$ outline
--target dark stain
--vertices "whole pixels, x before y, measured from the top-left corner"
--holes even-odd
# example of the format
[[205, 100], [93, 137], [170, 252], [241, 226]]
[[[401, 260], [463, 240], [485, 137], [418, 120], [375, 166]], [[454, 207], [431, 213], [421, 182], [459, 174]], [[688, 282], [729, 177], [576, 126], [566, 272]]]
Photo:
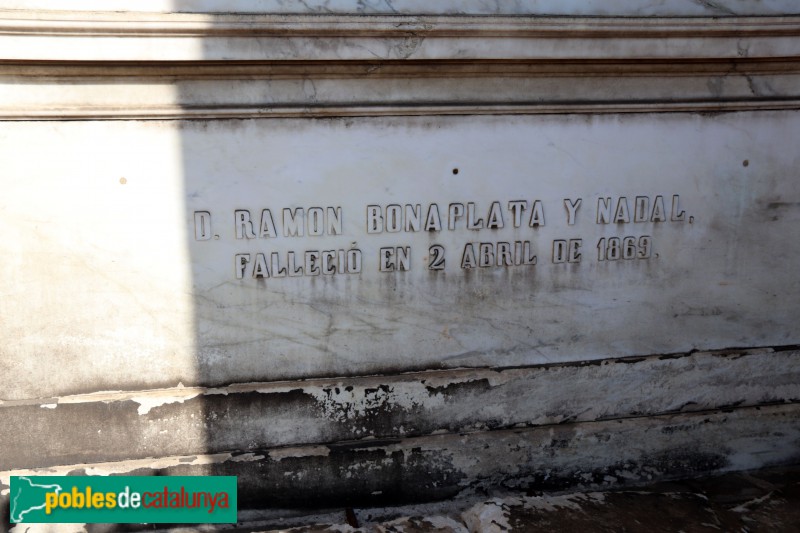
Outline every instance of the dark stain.
[[766, 205], [768, 209], [794, 208], [800, 207], [800, 202], [772, 202]]
[[658, 360], [671, 360], [684, 358], [690, 356], [690, 354], [684, 352], [682, 353], [668, 354], [662, 355], [658, 357]]
[[693, 401], [689, 401], [684, 403], [677, 409], [677, 411], [681, 411], [687, 407], [695, 406], [698, 405], [697, 402]]
[[337, 442], [328, 444], [327, 447], [333, 452], [365, 450], [380, 447], [385, 447], [402, 443], [402, 439], [396, 438], [394, 439], [370, 439], [365, 441]]
[[723, 412], [732, 412], [732, 410], [745, 402], [746, 401], [742, 399], [731, 403], [720, 406], [719, 407], [718, 409]]
[[578, 487], [587, 487], [608, 486], [610, 482], [608, 478], [614, 478], [613, 485], [619, 488], [640, 485], [651, 478], [654, 469], [663, 473], [664, 478], [677, 479], [683, 477], [695, 477], [717, 471], [728, 466], [728, 459], [723, 455], [688, 451], [682, 450], [671, 450], [645, 457], [638, 461], [627, 461], [592, 470], [547, 468], [543, 471], [527, 472], [522, 485], [518, 481], [512, 480], [506, 483], [507, 488], [524, 489], [528, 495], [538, 495], [545, 492], [562, 491]]
[[442, 386], [426, 386], [426, 390], [432, 395], [438, 394], [442, 394], [447, 401], [459, 401], [461, 396], [468, 394], [482, 393], [493, 389], [487, 377], [481, 379], [452, 383]]
[[642, 362], [647, 360], [649, 358], [645, 357], [624, 357], [626, 358], [622, 358], [614, 359], [615, 364], [616, 363], [629, 364], [633, 364]]
[[548, 447], [552, 449], [564, 449], [569, 448], [572, 441], [571, 439], [552, 439], [549, 444]]
[[665, 426], [661, 428], [661, 432], [669, 435], [675, 433], [684, 433], [693, 429], [695, 425], [691, 424], [680, 424], [678, 425], [671, 425]]
[[800, 351], [800, 345], [795, 344], [793, 345], [787, 345], [771, 347], [774, 352], [795, 351]]
[[645, 458], [642, 462], [642, 466], [648, 468], [654, 468], [671, 478], [690, 477], [721, 470], [728, 467], [730, 463], [726, 453], [707, 453], [684, 449], [677, 449], [661, 452]]
[[[457, 472], [447, 457], [439, 452], [423, 452], [418, 449], [388, 453], [384, 450], [353, 450], [340, 447], [332, 450], [328, 457], [310, 456], [244, 463], [228, 462], [215, 466], [215, 470], [239, 477], [239, 486], [248, 490], [240, 490], [240, 509], [250, 507], [296, 507], [300, 508], [341, 507], [361, 507], [385, 504], [389, 502], [416, 502], [448, 498], [458, 493], [464, 474]], [[184, 475], [187, 471], [179, 466], [168, 469], [169, 475]], [[324, 492], [316, 489], [325, 486]]]

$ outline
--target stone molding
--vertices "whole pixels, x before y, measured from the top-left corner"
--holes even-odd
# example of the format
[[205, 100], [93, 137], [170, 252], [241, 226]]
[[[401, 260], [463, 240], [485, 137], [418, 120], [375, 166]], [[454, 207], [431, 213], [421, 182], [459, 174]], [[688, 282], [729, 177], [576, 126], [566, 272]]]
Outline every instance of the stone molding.
[[543, 17], [228, 15], [56, 12], [0, 11], [0, 44], [5, 53], [0, 60], [0, 120], [148, 119], [414, 115], [740, 111], [758, 109], [795, 109], [800, 107], [800, 17], [682, 18], [581, 18]]
[[[0, 38], [11, 45], [23, 39], [29, 46], [5, 46], [4, 60], [125, 60], [134, 61], [227, 60], [284, 60], [501, 59], [597, 59], [791, 57], [800, 53], [800, 17], [670, 18], [603, 18], [495, 16], [466, 17], [462, 16], [222, 15], [53, 12], [49, 11], [0, 11]], [[616, 40], [614, 47], [597, 47], [597, 40]], [[47, 49], [41, 46], [56, 37], [61, 45]], [[103, 38], [117, 38], [112, 47], [102, 47]], [[170, 42], [171, 49], [151, 45]], [[215, 40], [198, 49], [197, 45], [207, 39]]]

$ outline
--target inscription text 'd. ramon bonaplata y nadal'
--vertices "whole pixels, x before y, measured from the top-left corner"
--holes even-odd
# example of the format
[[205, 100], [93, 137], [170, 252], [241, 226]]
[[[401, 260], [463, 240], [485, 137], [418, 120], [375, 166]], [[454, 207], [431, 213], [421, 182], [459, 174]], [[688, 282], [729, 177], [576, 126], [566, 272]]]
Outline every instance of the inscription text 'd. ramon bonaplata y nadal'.
[[[548, 261], [555, 263], [580, 263], [590, 256], [597, 261], [646, 260], [657, 255], [651, 235], [637, 233], [635, 223], [691, 223], [695, 220], [681, 206], [678, 194], [666, 198], [662, 195], [642, 196], [598, 197], [594, 203], [596, 210], [591, 218], [595, 224], [631, 224], [631, 234], [619, 237], [600, 237], [593, 247], [596, 253], [587, 254], [584, 238], [554, 239], [544, 247], [535, 240], [537, 228], [546, 226], [551, 212], [559, 212], [568, 226], [573, 226], [584, 203], [583, 198], [565, 198], [560, 210], [552, 210], [540, 200], [491, 201], [483, 205], [477, 202], [438, 204], [369, 204], [364, 207], [364, 236], [386, 233], [441, 232], [465, 232], [485, 229], [498, 231], [499, 237], [504, 228], [531, 228], [531, 240], [498, 240], [491, 242], [468, 241], [458, 248], [456, 261], [446, 262], [447, 251], [443, 245], [431, 244], [427, 251], [427, 269], [432, 270], [527, 266], [537, 265], [539, 250], [547, 250]], [[365, 257], [360, 248], [338, 249], [301, 249], [279, 252], [237, 253], [234, 257], [234, 272], [237, 279], [253, 278], [257, 279], [361, 273], [364, 268], [375, 268], [380, 272], [406, 271], [412, 269], [411, 246], [382, 246], [374, 257]], [[233, 239], [248, 240], [334, 236], [343, 234], [343, 208], [327, 206], [252, 210], [236, 209], [224, 225]], [[210, 211], [194, 211], [194, 236], [197, 241], [218, 241], [221, 235], [215, 232], [218, 223]]]

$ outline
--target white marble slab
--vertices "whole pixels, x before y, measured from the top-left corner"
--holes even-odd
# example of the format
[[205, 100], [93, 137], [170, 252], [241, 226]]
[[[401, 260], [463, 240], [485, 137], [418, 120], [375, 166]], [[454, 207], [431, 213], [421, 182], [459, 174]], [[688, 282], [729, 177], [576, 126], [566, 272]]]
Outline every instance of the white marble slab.
[[[0, 371], [15, 378], [4, 387], [5, 400], [83, 391], [234, 382], [464, 366], [512, 366], [739, 346], [785, 345], [798, 343], [800, 243], [794, 238], [800, 218], [800, 183], [795, 179], [798, 159], [792, 143], [800, 134], [798, 112], [745, 112], [702, 116], [685, 114], [407, 117], [296, 120], [45, 122], [0, 124], [0, 158], [4, 161], [0, 253]], [[302, 211], [303, 236], [290, 236], [286, 217]], [[419, 207], [420, 229], [406, 218]]]
[[0, 40], [4, 59], [12, 63], [44, 60], [56, 62], [126, 62], [213, 61], [218, 62], [241, 61], [279, 62], [288, 61], [373, 62], [373, 66], [385, 61], [422, 61], [511, 60], [520, 61], [673, 60], [722, 59], [737, 61], [769, 58], [784, 59], [800, 56], [800, 17], [701, 17], [681, 18], [489, 16], [364, 16], [270, 15], [158, 13], [37, 11], [9, 10], [0, 12]]
[[[773, 15], [800, 13], [800, 7], [793, 0], [718, 0], [711, 2], [692, 0], [611, 0], [595, 1], [575, 0], [441, 0], [434, 2], [423, 0], [309, 0], [301, 2], [286, 0], [151, 0], [144, 2], [133, 0], [77, 0], [69, 3], [68, 10], [81, 11], [185, 12], [194, 13], [290, 13], [335, 14], [348, 13], [371, 14], [425, 14], [518, 15], [523, 14], [581, 16], [706, 16]], [[0, 7], [7, 9], [64, 9], [59, 5], [46, 0], [3, 0]]]

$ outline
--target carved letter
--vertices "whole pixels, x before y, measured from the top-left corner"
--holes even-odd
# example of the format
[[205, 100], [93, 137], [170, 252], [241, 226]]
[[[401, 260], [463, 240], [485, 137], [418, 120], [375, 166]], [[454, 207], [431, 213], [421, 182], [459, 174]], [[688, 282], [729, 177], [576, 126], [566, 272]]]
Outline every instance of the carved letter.
[[405, 271], [409, 270], [410, 256], [410, 247], [396, 247], [396, 266], [398, 271]]
[[250, 261], [250, 254], [235, 254], [236, 279], [243, 279], [244, 275], [247, 265]]
[[394, 257], [394, 248], [390, 247], [384, 247], [379, 249], [379, 272], [390, 272], [395, 270]]
[[383, 219], [381, 213], [381, 207], [376, 205], [367, 205], [367, 233], [381, 233], [383, 230]]
[[567, 240], [553, 240], [553, 254], [552, 261], [556, 264], [565, 263], [567, 259]]
[[303, 275], [303, 266], [296, 266], [295, 255], [294, 251], [290, 251], [287, 255], [287, 265], [288, 275], [291, 277], [297, 277]]
[[507, 204], [510, 211], [511, 209], [513, 220], [513, 226], [516, 228], [520, 227], [523, 213], [527, 208], [528, 202], [526, 201], [511, 201]]
[[463, 204], [459, 203], [450, 203], [448, 211], [448, 230], [455, 230], [456, 219], [463, 217], [464, 208]]
[[270, 276], [269, 271], [267, 265], [266, 259], [263, 253], [257, 253], [255, 263], [253, 274], [253, 278], [269, 278]]
[[685, 211], [680, 210], [679, 203], [679, 195], [673, 195], [671, 217], [671, 221], [685, 221]]
[[529, 227], [533, 227], [544, 226], [545, 222], [542, 204], [540, 200], [536, 200], [533, 205], [531, 217], [529, 223]]
[[465, 245], [464, 251], [462, 257], [461, 268], [475, 268], [477, 265], [477, 263], [473, 246], [470, 242]]
[[478, 230], [484, 228], [484, 222], [482, 218], [475, 219], [475, 205], [472, 201], [467, 204], [467, 229], [474, 230]]
[[652, 222], [664, 222], [667, 220], [663, 198], [661, 195], [655, 197], [651, 219]]
[[287, 269], [285, 265], [280, 265], [280, 256], [276, 251], [271, 254], [271, 272], [273, 277], [285, 277], [287, 274]]
[[235, 210], [235, 233], [237, 239], [244, 239], [242, 238], [253, 239], [256, 237], [251, 220], [249, 210]]
[[317, 207], [308, 208], [307, 217], [308, 236], [319, 236], [323, 235], [325, 231], [324, 209]]
[[386, 209], [386, 213], [385, 228], [387, 232], [399, 232], [402, 228], [402, 209], [400, 205], [394, 204], [389, 204]]
[[537, 256], [531, 252], [531, 245], [530, 241], [523, 241], [523, 265], [535, 265], [537, 262]]
[[342, 207], [327, 207], [327, 230], [329, 235], [338, 235], [342, 233]]
[[576, 218], [576, 213], [582, 202], [580, 198], [573, 202], [571, 199], [565, 199], [564, 204], [567, 211], [568, 217], [567, 221], [568, 225], [574, 225]]
[[648, 216], [650, 213], [650, 204], [649, 197], [643, 196], [638, 196], [635, 198], [634, 215], [634, 223], [644, 222], [648, 221]]
[[316, 276], [320, 274], [320, 253], [317, 251], [306, 251], [304, 255], [305, 263], [304, 261], [305, 271], [306, 275]]
[[362, 268], [362, 252], [358, 249], [352, 249], [347, 252], [347, 273], [352, 274], [360, 273]]
[[263, 209], [262, 212], [260, 228], [260, 238], [270, 237], [272, 238], [277, 237], [277, 233], [274, 224], [273, 218], [269, 209]]
[[406, 232], [413, 231], [419, 231], [421, 224], [421, 208], [420, 204], [413, 205], [405, 204], [405, 224], [404, 228]]
[[336, 270], [335, 260], [336, 258], [336, 252], [333, 250], [322, 251], [322, 275], [330, 275], [335, 274]]
[[439, 210], [437, 204], [430, 204], [426, 219], [425, 231], [441, 231], [442, 227], [441, 226]]
[[[294, 236], [302, 237], [304, 234], [304, 208], [296, 208], [293, 213], [290, 208], [283, 208], [283, 232], [285, 237]], [[273, 271], [273, 276], [274, 275], [274, 268]]]
[[487, 228], [492, 229], [501, 229], [504, 227], [504, 223], [502, 214], [502, 210], [499, 202], [496, 201], [491, 204], [490, 211], [488, 217], [487, 224]]
[[479, 263], [480, 267], [488, 267], [493, 265], [494, 261], [494, 256], [493, 245], [490, 243], [479, 243]]
[[598, 198], [596, 224], [609, 224], [611, 221], [611, 211], [612, 199], [609, 197], [605, 198]]
[[212, 238], [211, 219], [210, 212], [206, 211], [194, 211], [195, 235], [195, 239], [199, 241], [208, 240]]
[[582, 239], [571, 239], [568, 244], [569, 248], [569, 255], [567, 261], [571, 263], [577, 263], [581, 262], [581, 257]]
[[614, 223], [629, 223], [630, 221], [629, 211], [626, 197], [620, 197], [618, 201], [614, 217]]
[[513, 266], [513, 261], [510, 243], [506, 242], [497, 242], [496, 252], [497, 266]]

